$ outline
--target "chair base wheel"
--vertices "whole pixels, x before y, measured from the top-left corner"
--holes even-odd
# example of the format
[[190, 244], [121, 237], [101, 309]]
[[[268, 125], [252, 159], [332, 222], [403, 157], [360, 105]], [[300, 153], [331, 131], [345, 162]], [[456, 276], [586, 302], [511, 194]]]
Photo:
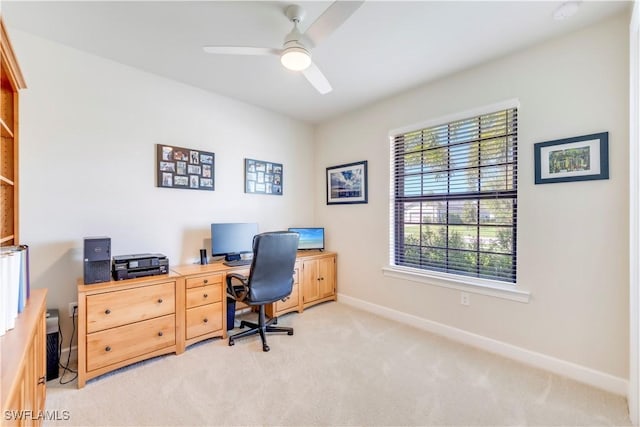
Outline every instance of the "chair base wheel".
[[267, 319], [265, 313], [264, 305], [259, 307], [259, 315], [257, 323], [246, 320], [241, 320], [239, 326], [240, 329], [248, 327], [249, 329], [235, 334], [228, 337], [229, 341], [227, 345], [232, 346], [235, 344], [234, 340], [258, 334], [259, 333], [261, 337], [263, 349], [263, 352], [269, 352], [270, 348], [266, 341], [266, 333], [285, 333], [290, 336], [294, 334], [293, 328], [289, 327], [283, 327], [275, 326], [279, 318], [275, 317]]

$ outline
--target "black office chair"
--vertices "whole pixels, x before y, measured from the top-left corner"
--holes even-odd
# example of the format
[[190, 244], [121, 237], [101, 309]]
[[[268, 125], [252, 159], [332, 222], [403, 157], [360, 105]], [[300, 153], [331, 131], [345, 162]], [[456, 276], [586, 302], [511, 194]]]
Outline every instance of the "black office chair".
[[259, 313], [258, 324], [242, 320], [240, 327], [250, 326], [250, 330], [241, 332], [229, 337], [229, 346], [234, 345], [235, 339], [259, 333], [261, 337], [264, 352], [271, 350], [266, 341], [266, 333], [273, 332], [286, 332], [289, 336], [294, 334], [293, 328], [272, 326], [277, 323], [277, 317], [265, 320], [265, 304], [271, 303], [285, 299], [292, 293], [294, 266], [296, 259], [299, 235], [293, 232], [268, 232], [255, 235], [253, 242], [253, 257], [249, 277], [234, 273], [227, 274], [227, 295], [236, 301], [243, 302], [251, 306], [259, 306]]

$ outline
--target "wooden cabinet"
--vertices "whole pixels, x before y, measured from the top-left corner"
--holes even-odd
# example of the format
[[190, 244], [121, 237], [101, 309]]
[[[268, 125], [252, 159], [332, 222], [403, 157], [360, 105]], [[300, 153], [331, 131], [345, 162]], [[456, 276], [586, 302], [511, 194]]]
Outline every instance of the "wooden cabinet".
[[224, 296], [223, 291], [222, 274], [217, 273], [213, 274], [205, 274], [186, 277], [186, 342], [190, 343], [192, 339], [201, 340], [203, 336], [209, 337], [220, 336], [224, 336], [223, 328], [224, 324], [223, 319], [226, 313], [223, 303]]
[[18, 203], [19, 199], [18, 188], [18, 155], [19, 111], [18, 104], [19, 100], [18, 91], [26, 87], [25, 83], [15, 57], [4, 23], [0, 16], [0, 246], [18, 244], [18, 219]]
[[289, 298], [283, 301], [280, 300], [266, 306], [265, 312], [268, 317], [277, 317], [290, 312], [301, 312], [303, 307], [302, 302], [302, 293], [300, 290], [299, 280], [301, 263], [296, 261], [294, 268], [294, 281], [291, 294], [290, 293]]
[[40, 425], [45, 408], [46, 382], [46, 289], [31, 290], [31, 296], [24, 310], [18, 317], [14, 328], [0, 338], [1, 357], [0, 386], [3, 425], [17, 426]]
[[321, 253], [316, 255], [301, 258], [302, 270], [302, 303], [304, 308], [327, 301], [336, 300], [336, 253]]
[[186, 265], [173, 268], [172, 271], [185, 277], [185, 305], [184, 309], [185, 325], [184, 335], [185, 347], [206, 339], [216, 337], [226, 338], [226, 315], [227, 311], [226, 302], [226, 293], [224, 281], [224, 272], [216, 271], [214, 265]]
[[124, 281], [113, 281], [100, 284], [85, 285], [82, 279], [78, 280], [78, 386], [83, 387], [87, 380], [124, 366], [159, 355], [175, 352], [180, 354], [184, 349], [182, 310], [184, 294], [184, 279], [176, 274], [168, 274]]
[[[227, 338], [227, 317], [226, 276], [231, 273], [250, 274], [247, 267], [229, 267], [220, 262], [206, 265], [195, 264], [172, 267], [170, 274], [127, 280], [85, 285], [82, 278], [78, 279], [78, 387], [82, 389], [88, 380], [130, 364], [167, 353], [183, 353], [185, 347], [210, 338]], [[336, 253], [303, 251], [299, 252], [295, 266], [293, 291], [288, 299], [267, 305], [266, 312], [270, 318], [295, 311], [302, 312], [304, 308], [323, 302], [336, 299]]]

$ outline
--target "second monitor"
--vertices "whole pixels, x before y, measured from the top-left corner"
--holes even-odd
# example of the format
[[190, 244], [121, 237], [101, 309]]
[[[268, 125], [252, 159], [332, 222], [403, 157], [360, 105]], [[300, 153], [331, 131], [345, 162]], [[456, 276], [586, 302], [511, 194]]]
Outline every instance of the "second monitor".
[[324, 242], [324, 228], [320, 227], [297, 227], [293, 228], [289, 228], [288, 230], [299, 234], [299, 239], [298, 250], [324, 250], [325, 243]]

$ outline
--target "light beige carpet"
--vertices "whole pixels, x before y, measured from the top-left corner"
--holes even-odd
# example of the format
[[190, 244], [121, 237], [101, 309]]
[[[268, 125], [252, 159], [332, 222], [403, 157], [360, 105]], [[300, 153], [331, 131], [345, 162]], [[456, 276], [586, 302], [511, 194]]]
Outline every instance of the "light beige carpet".
[[279, 323], [295, 327], [295, 336], [268, 335], [271, 352], [263, 353], [258, 336], [237, 340], [235, 346], [229, 347], [226, 340], [209, 340], [189, 347], [184, 354], [159, 357], [92, 380], [80, 391], [74, 382], [60, 386], [57, 380], [48, 382], [46, 410], [68, 411], [70, 420], [44, 423], [48, 425], [116, 426], [277, 425], [291, 426], [462, 425], [500, 426], [505, 425], [566, 426], [629, 425], [627, 406], [624, 398], [385, 319], [339, 303], [326, 303], [307, 310], [301, 315], [291, 314], [281, 317]]

